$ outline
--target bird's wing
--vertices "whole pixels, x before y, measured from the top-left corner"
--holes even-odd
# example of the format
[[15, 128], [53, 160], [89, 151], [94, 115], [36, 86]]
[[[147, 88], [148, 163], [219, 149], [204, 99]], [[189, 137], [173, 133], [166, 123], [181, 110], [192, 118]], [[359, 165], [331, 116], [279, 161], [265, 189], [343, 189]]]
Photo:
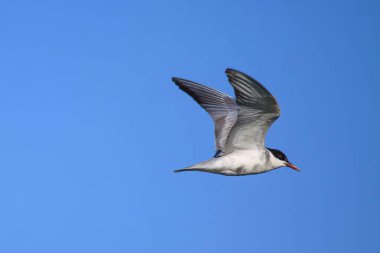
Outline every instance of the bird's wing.
[[179, 78], [171, 78], [179, 88], [188, 94], [202, 107], [209, 113], [214, 122], [215, 126], [215, 133], [216, 149], [219, 151], [223, 150], [228, 135], [231, 129], [235, 123], [237, 119], [238, 112], [237, 111], [237, 106], [233, 98], [223, 93], [203, 85], [187, 80]]
[[237, 120], [230, 132], [227, 138], [225, 148], [225, 153], [229, 153], [236, 149], [247, 149], [264, 148], [264, 140], [268, 129], [272, 124], [280, 115], [280, 109], [276, 100], [267, 89], [256, 80], [241, 72], [231, 69], [227, 69], [226, 72], [229, 82], [233, 86], [236, 97], [236, 102], [239, 108]]

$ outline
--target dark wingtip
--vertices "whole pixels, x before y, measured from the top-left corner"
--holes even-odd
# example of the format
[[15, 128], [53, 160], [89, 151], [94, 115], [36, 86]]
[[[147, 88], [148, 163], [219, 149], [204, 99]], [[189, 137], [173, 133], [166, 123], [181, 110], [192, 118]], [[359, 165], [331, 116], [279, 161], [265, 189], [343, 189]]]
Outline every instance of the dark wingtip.
[[176, 173], [184, 171], [184, 169], [177, 169], [179, 170], [175, 170], [172, 172]]
[[226, 68], [225, 73], [230, 74], [236, 73], [240, 73], [240, 71], [230, 68]]
[[188, 82], [189, 82], [188, 80], [181, 78], [176, 77], [172, 77], [172, 80], [176, 85], [181, 86], [181, 84]]
[[172, 77], [172, 82], [173, 80], [174, 84], [180, 88], [181, 88], [182, 79], [177, 77]]

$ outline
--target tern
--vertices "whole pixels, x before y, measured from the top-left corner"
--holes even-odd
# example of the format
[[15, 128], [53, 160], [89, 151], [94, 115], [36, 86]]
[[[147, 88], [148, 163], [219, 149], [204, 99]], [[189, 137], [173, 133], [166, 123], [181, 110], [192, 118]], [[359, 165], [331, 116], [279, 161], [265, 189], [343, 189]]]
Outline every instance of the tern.
[[208, 112], [214, 122], [215, 130], [216, 154], [210, 159], [182, 169], [176, 170], [173, 172], [194, 171], [206, 172], [230, 176], [237, 176], [257, 174], [267, 172], [282, 167], [288, 167], [297, 171], [301, 170], [290, 162], [285, 154], [281, 150], [265, 147], [265, 136], [269, 128], [280, 115], [280, 108], [274, 96], [261, 84], [251, 77], [239, 71], [229, 68], [224, 72], [227, 74], [228, 80], [234, 89], [235, 99], [226, 94], [206, 86], [185, 79], [173, 77], [172, 80], [180, 89], [188, 94], [202, 107]]

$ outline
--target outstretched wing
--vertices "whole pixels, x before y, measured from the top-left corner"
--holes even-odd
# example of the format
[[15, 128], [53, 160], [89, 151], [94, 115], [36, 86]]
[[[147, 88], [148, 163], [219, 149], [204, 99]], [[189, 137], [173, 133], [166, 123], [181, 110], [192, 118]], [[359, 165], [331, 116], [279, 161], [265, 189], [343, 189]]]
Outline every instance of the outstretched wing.
[[237, 119], [238, 112], [237, 111], [237, 106], [233, 98], [223, 93], [203, 85], [187, 80], [179, 78], [171, 78], [179, 88], [188, 94], [202, 107], [209, 113], [214, 122], [215, 126], [215, 133], [216, 149], [219, 151], [223, 150], [226, 142], [227, 137], [231, 129], [235, 123]]
[[236, 97], [236, 102], [239, 108], [237, 120], [230, 132], [225, 145], [225, 152], [227, 153], [231, 152], [235, 149], [245, 149], [264, 148], [265, 136], [268, 129], [272, 124], [280, 115], [280, 109], [276, 100], [267, 89], [256, 80], [241, 72], [231, 69], [227, 69], [226, 72], [229, 82], [233, 86]]

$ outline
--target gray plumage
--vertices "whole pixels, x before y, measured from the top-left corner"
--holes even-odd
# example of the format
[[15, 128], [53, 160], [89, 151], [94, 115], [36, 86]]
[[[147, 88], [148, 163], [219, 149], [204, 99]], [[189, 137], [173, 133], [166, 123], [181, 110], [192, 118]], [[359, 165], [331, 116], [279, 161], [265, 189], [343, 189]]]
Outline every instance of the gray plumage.
[[172, 79], [178, 87], [189, 95], [201, 106], [209, 113], [215, 124], [215, 135], [216, 147], [218, 156], [207, 161], [176, 171], [201, 171], [227, 175], [245, 175], [262, 173], [279, 167], [286, 166], [298, 169], [286, 160], [280, 159], [265, 147], [265, 136], [269, 128], [280, 115], [280, 108], [276, 100], [268, 90], [261, 84], [251, 77], [239, 71], [227, 68], [226, 72], [228, 79], [235, 92], [236, 100], [223, 93], [203, 85], [185, 79], [177, 78]]
[[214, 122], [215, 128], [215, 134], [216, 150], [223, 150], [226, 140], [231, 129], [234, 125], [238, 117], [237, 106], [233, 98], [223, 93], [208, 87], [188, 80], [177, 78], [172, 78], [176, 85], [178, 85], [180, 89], [184, 91], [188, 94], [201, 106], [209, 113]]
[[233, 86], [236, 98], [236, 102], [239, 109], [237, 121], [232, 128], [228, 136], [224, 152], [229, 153], [236, 149], [264, 148], [265, 135], [266, 135], [268, 129], [272, 124], [280, 115], [280, 109], [276, 100], [268, 90], [256, 80], [238, 71], [231, 69], [227, 69], [226, 72], [229, 82]]

